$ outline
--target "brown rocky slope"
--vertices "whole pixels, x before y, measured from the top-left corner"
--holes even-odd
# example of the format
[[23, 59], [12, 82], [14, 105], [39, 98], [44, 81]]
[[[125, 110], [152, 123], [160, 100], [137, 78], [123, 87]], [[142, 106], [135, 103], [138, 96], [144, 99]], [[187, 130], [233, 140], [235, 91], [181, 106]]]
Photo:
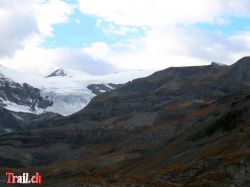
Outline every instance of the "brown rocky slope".
[[68, 186], [80, 185], [84, 186], [93, 185], [106, 186], [110, 185], [119, 186], [247, 186], [250, 181], [249, 151], [250, 123], [250, 57], [244, 57], [231, 66], [221, 66], [215, 63], [206, 66], [171, 68], [158, 72], [146, 78], [135, 80], [113, 91], [100, 95], [93, 99], [89, 105], [81, 111], [68, 117], [56, 117], [55, 119], [34, 121], [21, 131], [0, 136], [0, 146], [1, 170], [12, 169], [19, 171], [38, 170], [44, 174], [44, 182], [51, 185]]

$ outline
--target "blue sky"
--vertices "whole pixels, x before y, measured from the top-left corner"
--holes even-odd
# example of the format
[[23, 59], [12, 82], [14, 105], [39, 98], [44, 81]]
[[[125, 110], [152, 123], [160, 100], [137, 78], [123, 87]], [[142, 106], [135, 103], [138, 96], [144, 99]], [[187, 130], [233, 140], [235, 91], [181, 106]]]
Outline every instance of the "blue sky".
[[232, 35], [234, 35], [245, 31], [249, 31], [250, 29], [250, 20], [249, 18], [241, 17], [228, 17], [227, 20], [227, 22], [223, 24], [205, 23], [197, 23], [195, 26], [198, 28], [212, 32], [217, 32], [222, 33], [229, 36]]
[[[75, 10], [73, 14], [70, 16], [70, 20], [66, 23], [59, 24], [54, 26], [53, 36], [46, 37], [41, 46], [48, 48], [60, 47], [77, 48], [87, 47], [88, 46], [95, 42], [104, 42], [108, 44], [112, 44], [130, 38], [134, 38], [138, 36], [142, 36], [145, 34], [144, 29], [137, 28], [137, 31], [123, 35], [113, 35], [106, 33], [99, 27], [97, 25], [99, 18], [95, 16], [82, 14], [79, 10]], [[232, 36], [239, 33], [250, 30], [250, 19], [243, 17], [228, 17], [225, 23], [205, 23], [201, 22], [186, 26], [187, 25], [179, 25], [179, 27], [188, 28], [195, 28], [210, 32], [216, 33], [220, 33], [228, 36]], [[102, 20], [102, 27], [107, 27], [108, 23]]]
[[53, 27], [54, 31], [52, 36], [46, 37], [41, 46], [47, 48], [63, 47], [72, 48], [79, 48], [86, 47], [90, 45], [95, 42], [104, 42], [108, 44], [111, 44], [128, 39], [134, 38], [138, 36], [144, 36], [144, 29], [138, 28], [137, 26], [136, 31], [128, 33], [121, 35], [113, 35], [105, 32], [101, 28], [107, 28], [110, 24], [103, 19], [98, 27], [98, 23], [101, 19], [95, 16], [82, 14], [79, 9], [76, 9], [73, 14], [69, 18], [68, 22], [56, 25]]
[[70, 21], [66, 23], [55, 25], [54, 28], [53, 36], [46, 37], [44, 43], [43, 41], [42, 46], [50, 48], [53, 47], [61, 47], [78, 48], [85, 47], [96, 41], [101, 41], [109, 43], [112, 43], [118, 40], [120, 40], [113, 37], [107, 37], [100, 29], [96, 27], [97, 18], [93, 16], [88, 16], [81, 14], [79, 10], [76, 10], [73, 15], [70, 16]]
[[[118, 42], [122, 40], [126, 40], [127, 38], [131, 38], [144, 35], [144, 30], [137, 27], [137, 31], [123, 35], [113, 35], [103, 32], [102, 28], [98, 27], [97, 24], [101, 19], [95, 16], [83, 14], [79, 9], [75, 9], [73, 13], [69, 18], [68, 22], [60, 24], [54, 26], [53, 36], [47, 37], [41, 45], [42, 46], [48, 48], [59, 47], [80, 48], [88, 46], [95, 42], [104, 42], [110, 44]], [[187, 26], [185, 24], [180, 27], [191, 27], [200, 29], [211, 32], [220, 33], [230, 36], [246, 31], [250, 30], [250, 19], [247, 17], [241, 17], [236, 16], [228, 17], [223, 21], [226, 23], [212, 23], [200, 22]], [[102, 21], [101, 27], [107, 27], [109, 23], [103, 20]], [[67, 1], [72, 3], [76, 3], [76, 1]]]
[[231, 64], [243, 56], [249, 55], [250, 45], [250, 2], [246, 0], [177, 0], [173, 1], [169, 0], [80, 0], [13, 0], [0, 2], [0, 12], [1, 16], [0, 23], [1, 30], [0, 35], [1, 42], [0, 47], [0, 64], [23, 71], [28, 71], [41, 74], [45, 74], [57, 68], [69, 68], [82, 70], [91, 73], [107, 73], [132, 69], [161, 69], [173, 66], [184, 66], [209, 64], [212, 60], [227, 64]]

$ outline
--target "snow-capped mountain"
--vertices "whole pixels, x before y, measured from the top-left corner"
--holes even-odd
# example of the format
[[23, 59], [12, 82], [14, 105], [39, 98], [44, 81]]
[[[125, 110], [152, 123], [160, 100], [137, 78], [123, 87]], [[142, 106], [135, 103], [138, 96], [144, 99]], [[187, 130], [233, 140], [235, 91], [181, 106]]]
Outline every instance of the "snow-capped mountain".
[[[28, 85], [33, 88], [38, 90], [38, 92], [42, 100], [46, 101], [51, 104], [45, 107], [40, 107], [39, 104], [34, 105], [28, 105], [25, 103], [18, 103], [14, 101], [10, 101], [7, 99], [0, 96], [4, 102], [4, 107], [10, 110], [13, 110], [17, 112], [28, 112], [32, 113], [53, 112], [58, 113], [62, 115], [69, 115], [74, 113], [80, 110], [86, 106], [90, 101], [93, 97], [104, 92], [114, 89], [120, 85], [137, 78], [148, 76], [154, 72], [153, 70], [147, 71], [143, 70], [129, 71], [120, 72], [106, 75], [91, 75], [81, 71], [72, 70], [68, 69], [59, 69], [53, 72], [47, 76], [43, 77], [29, 73], [18, 72], [14, 70], [7, 68], [3, 66], [0, 66], [0, 74], [5, 77], [10, 81], [17, 83], [21, 86]], [[0, 91], [1, 93], [3, 88], [0, 84]]]
[[46, 77], [50, 77], [61, 76], [65, 76], [69, 75], [67, 74], [63, 71], [65, 70], [61, 68], [55, 71]]
[[217, 62], [213, 62], [212, 61], [211, 66], [216, 67], [226, 67], [228, 65], [221, 63]]
[[[14, 81], [7, 77], [0, 71], [0, 107], [3, 107], [12, 111], [18, 111], [20, 110], [24, 112], [28, 112], [30, 111], [38, 113], [42, 111], [44, 109], [52, 105], [53, 103], [54, 102], [48, 100], [46, 97], [44, 99], [41, 95], [39, 89], [33, 87], [26, 83], [20, 84]], [[0, 68], [2, 69], [1, 65]]]

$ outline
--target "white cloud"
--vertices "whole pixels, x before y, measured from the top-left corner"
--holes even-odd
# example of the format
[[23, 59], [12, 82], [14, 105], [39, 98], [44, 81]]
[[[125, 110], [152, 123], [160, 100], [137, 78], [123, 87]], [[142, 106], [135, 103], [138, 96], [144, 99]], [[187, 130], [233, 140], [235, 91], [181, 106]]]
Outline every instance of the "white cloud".
[[[75, 8], [75, 5], [62, 0], [10, 0], [8, 1], [0, 1], [0, 25], [1, 29], [0, 34], [0, 56], [2, 57], [0, 61], [1, 64], [21, 71], [27, 71], [40, 74], [45, 75], [58, 68], [71, 68], [85, 71], [89, 73], [96, 74], [108, 73], [116, 70], [112, 65], [100, 60], [97, 61], [89, 56], [80, 49], [60, 48], [43, 48], [39, 45], [48, 37], [53, 35], [53, 29], [54, 25], [64, 23], [70, 21], [70, 16], [73, 12]], [[80, 20], [76, 18], [76, 24], [80, 24]]]
[[[139, 31], [137, 27], [131, 26], [117, 25], [109, 22], [109, 23], [104, 22], [100, 19], [99, 19], [96, 24], [96, 27], [102, 30], [102, 32], [103, 32], [108, 35], [118, 35], [122, 36], [126, 35], [130, 33], [135, 33]], [[143, 30], [143, 27], [142, 28]]]
[[[96, 27], [100, 29], [110, 37], [117, 36], [122, 40], [113, 44], [109, 44], [102, 42], [97, 42], [83, 49], [56, 48], [46, 49], [39, 46], [47, 36], [53, 36], [53, 29], [55, 25], [65, 23], [71, 20], [70, 16], [72, 15], [76, 8], [73, 1], [53, 0], [14, 0], [0, 1], [0, 50], [1, 64], [24, 71], [30, 71], [39, 73], [44, 75], [58, 67], [63, 67], [81, 69], [91, 73], [101, 73], [113, 71], [115, 66], [122, 69], [160, 69], [172, 66], [197, 65], [206, 64], [213, 60], [229, 64], [241, 57], [247, 54], [250, 48], [250, 32], [240, 31], [236, 35], [228, 36], [222, 33], [214, 33], [197, 29], [192, 25], [196, 23], [207, 23], [221, 25], [231, 24], [228, 18], [233, 17], [250, 17], [250, 1], [246, 0], [191, 0], [187, 1], [179, 0], [94, 0], [78, 0], [79, 4], [79, 8], [83, 14], [95, 16], [97, 20]], [[73, 21], [77, 24], [84, 24], [81, 20], [73, 18]], [[138, 33], [129, 39], [128, 33]], [[145, 33], [140, 36], [138, 36], [142, 29]]]
[[60, 0], [50, 0], [45, 2], [37, 4], [37, 8], [36, 6], [37, 12], [37, 21], [40, 32], [44, 35], [52, 35], [53, 33], [53, 25], [67, 22], [68, 20], [69, 22], [69, 17], [73, 12], [74, 6], [65, 2], [66, 1]]
[[44, 49], [37, 46], [37, 40], [36, 42], [34, 37], [30, 40], [26, 41], [24, 47], [21, 49], [17, 50], [13, 56], [9, 56], [1, 59], [1, 64], [8, 67], [21, 71], [38, 73], [44, 75], [49, 72], [50, 72], [55, 69], [56, 69], [54, 62], [58, 60], [56, 55], [53, 52], [53, 50]]
[[188, 24], [192, 23], [201, 22], [211, 22], [214, 18], [220, 14], [222, 8], [218, 0], [187, 0], [189, 1], [177, 0], [174, 1], [170, 0], [125, 0], [101, 0], [103, 1], [95, 0], [79, 0], [80, 10], [85, 14], [94, 15], [101, 18], [119, 25], [128, 25], [147, 26], [151, 26], [174, 25], [180, 23]]
[[249, 9], [250, 7], [250, 2], [246, 0], [191, 0], [187, 1], [179, 0], [171, 1], [173, 0], [128, 0], [124, 1], [120, 0], [105, 0], [101, 1], [95, 0], [79, 0], [79, 7], [83, 14], [96, 16], [99, 20], [96, 24], [106, 32], [105, 27], [101, 24], [103, 20], [109, 23], [112, 27], [108, 28], [109, 34], [115, 34], [120, 31], [122, 27], [127, 28], [146, 27], [145, 34], [135, 39], [127, 40], [122, 40], [118, 43], [110, 45], [106, 43], [95, 43], [83, 50], [94, 58], [111, 62], [121, 68], [133, 69], [134, 68], [160, 69], [172, 66], [179, 66], [207, 64], [215, 60], [220, 62], [229, 64], [241, 57], [249, 52], [249, 46], [247, 45], [249, 34], [240, 32], [236, 35], [232, 36], [228, 36], [222, 33], [216, 33], [195, 29], [194, 23], [205, 23], [221, 25], [225, 25], [230, 24], [229, 17], [250, 17]]
[[0, 63], [3, 65], [20, 71], [31, 72], [43, 75], [44, 76], [59, 68], [67, 68], [81, 70], [91, 74], [99, 74], [108, 73], [116, 71], [115, 67], [101, 60], [96, 60], [89, 56], [80, 49], [61, 48], [57, 48], [45, 49], [38, 46], [40, 42], [38, 37], [34, 37], [31, 39], [26, 41], [23, 49], [20, 49], [15, 52], [14, 56], [10, 57], [10, 56], [2, 58]]
[[250, 17], [250, 13], [249, 11], [250, 5], [250, 1], [248, 0], [221, 0], [221, 6], [224, 6], [224, 14], [228, 16], [229, 15], [237, 16]]
[[[25, 39], [32, 36], [33, 34], [38, 32], [37, 22], [36, 22], [34, 10], [32, 8], [33, 2], [28, 0], [26, 5], [23, 0], [15, 1], [16, 0], [11, 0], [9, 1], [0, 1], [0, 29], [1, 27], [0, 36], [0, 56], [11, 55], [13, 55], [15, 51], [16, 50], [21, 48]], [[18, 5], [23, 4], [23, 7]]]
[[250, 33], [243, 33], [233, 36], [224, 36], [218, 33], [212, 33], [193, 28], [185, 29], [170, 28], [160, 28], [148, 30], [145, 36], [132, 40], [111, 45], [104, 43], [95, 43], [91, 46], [84, 49], [85, 52], [94, 58], [111, 62], [112, 63], [123, 69], [163, 69], [172, 66], [186, 66], [207, 64], [213, 61], [216, 61], [228, 64], [232, 63], [243, 56], [247, 55], [250, 49], [249, 41]]
[[[7, 1], [0, 1], [0, 41], [1, 39], [0, 48], [0, 56], [1, 57], [0, 63], [6, 66], [23, 71], [29, 71], [45, 75], [59, 67], [71, 67], [79, 65], [79, 59], [77, 62], [76, 56], [82, 60], [86, 60], [86, 64], [94, 62], [91, 58], [86, 56], [80, 51], [76, 52], [73, 50], [60, 48], [50, 49], [45, 49], [39, 46], [47, 36], [53, 35], [53, 25], [63, 23], [69, 21], [69, 17], [73, 12], [74, 6], [61, 0], [51, 0], [47, 1], [39, 0], [9, 0]], [[65, 61], [70, 58], [76, 60], [75, 62], [70, 63]]]
[[1, 27], [0, 36], [1, 41], [0, 46], [0, 56], [9, 56], [14, 55], [15, 51], [24, 47], [25, 41], [30, 41], [32, 37], [36, 37], [40, 36], [40, 40], [41, 42], [44, 36], [52, 35], [53, 31], [53, 25], [66, 22], [68, 21], [68, 16], [73, 12], [73, 6], [61, 0], [51, 0], [47, 1], [37, 0], [10, 0], [6, 1], [0, 1], [0, 29]]
[[233, 15], [242, 16], [250, 16], [249, 10], [250, 6], [249, 0], [190, 0], [186, 1], [180, 0], [135, 0], [101, 0], [103, 1], [95, 0], [79, 0], [79, 7], [82, 13], [96, 16], [110, 22], [120, 25], [127, 25], [148, 26], [152, 27], [157, 26], [161, 26], [181, 24], [191, 24], [201, 22], [212, 22], [218, 19], [223, 16], [229, 16]]

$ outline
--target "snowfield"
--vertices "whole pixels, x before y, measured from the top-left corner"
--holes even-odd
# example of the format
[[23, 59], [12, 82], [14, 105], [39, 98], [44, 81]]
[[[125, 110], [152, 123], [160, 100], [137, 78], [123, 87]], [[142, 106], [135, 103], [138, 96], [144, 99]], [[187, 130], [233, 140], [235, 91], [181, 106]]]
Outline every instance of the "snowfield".
[[[91, 100], [95, 95], [92, 91], [87, 88], [88, 85], [93, 84], [104, 84], [110, 87], [107, 83], [119, 84], [123, 84], [134, 79], [148, 76], [154, 72], [153, 70], [138, 70], [118, 72], [116, 73], [104, 75], [91, 75], [81, 71], [72, 70], [68, 69], [59, 69], [52, 73], [50, 76], [44, 77], [29, 73], [19, 72], [6, 67], [0, 65], [0, 74], [2, 74], [6, 77], [16, 82], [21, 84], [26, 83], [36, 88], [40, 89], [41, 96], [46, 97], [54, 102], [52, 106], [43, 110], [37, 108], [36, 114], [44, 112], [53, 112], [58, 113], [65, 116], [70, 115], [84, 108]], [[17, 112], [30, 112], [35, 113], [31, 110], [26, 106], [17, 105], [17, 104], [6, 101], [3, 102], [7, 105], [5, 108]]]

